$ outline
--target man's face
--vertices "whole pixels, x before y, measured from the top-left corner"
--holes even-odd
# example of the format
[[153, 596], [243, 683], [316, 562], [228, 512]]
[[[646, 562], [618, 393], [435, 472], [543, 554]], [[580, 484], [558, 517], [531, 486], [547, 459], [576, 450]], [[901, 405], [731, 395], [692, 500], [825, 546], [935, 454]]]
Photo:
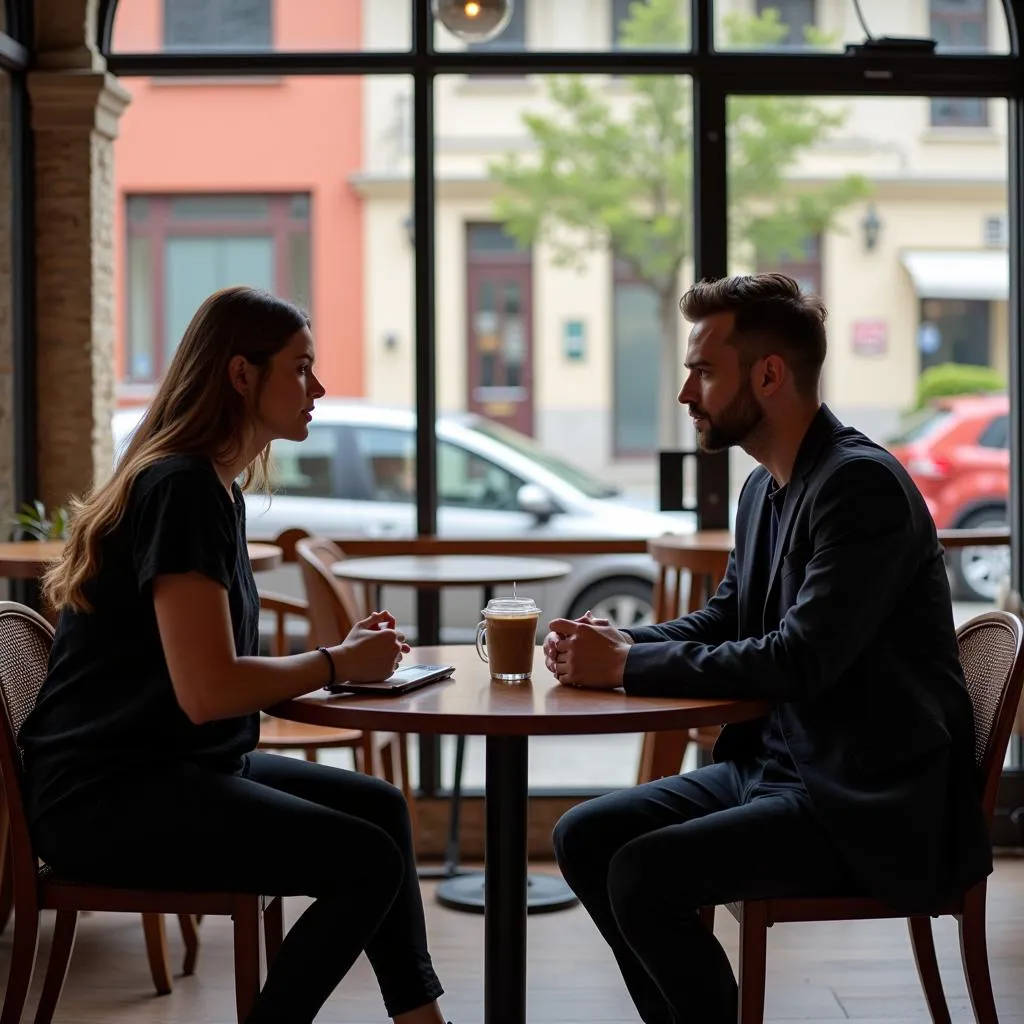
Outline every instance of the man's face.
[[743, 367], [739, 349], [728, 341], [733, 329], [733, 314], [720, 312], [696, 323], [690, 335], [685, 363], [687, 374], [678, 396], [679, 403], [688, 406], [696, 430], [698, 443], [703, 451], [716, 452], [742, 443], [761, 422], [764, 414], [751, 385], [750, 367]]

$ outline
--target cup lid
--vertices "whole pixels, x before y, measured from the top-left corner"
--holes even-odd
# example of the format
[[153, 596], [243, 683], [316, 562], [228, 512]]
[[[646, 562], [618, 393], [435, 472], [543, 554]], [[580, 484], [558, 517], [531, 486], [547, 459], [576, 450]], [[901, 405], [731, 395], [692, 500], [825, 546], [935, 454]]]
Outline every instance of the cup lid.
[[498, 598], [490, 600], [483, 611], [484, 615], [506, 616], [525, 615], [540, 612], [536, 602], [531, 598]]

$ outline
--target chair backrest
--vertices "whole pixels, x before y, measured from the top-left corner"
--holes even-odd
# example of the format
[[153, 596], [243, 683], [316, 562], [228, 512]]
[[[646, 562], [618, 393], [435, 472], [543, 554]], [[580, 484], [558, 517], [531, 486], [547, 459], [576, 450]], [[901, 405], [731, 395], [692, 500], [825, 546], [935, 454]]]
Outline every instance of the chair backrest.
[[282, 550], [282, 563], [293, 563], [297, 561], [295, 546], [298, 540], [310, 537], [308, 531], [298, 527], [292, 527], [284, 530], [270, 542]]
[[297, 540], [295, 544], [296, 555], [301, 570], [309, 608], [310, 636], [313, 646], [330, 646], [341, 643], [356, 621], [363, 617], [351, 584], [334, 576], [330, 568], [333, 563], [345, 559], [343, 551], [329, 539], [317, 536]]
[[35, 705], [47, 672], [54, 629], [44, 618], [26, 606], [13, 602], [0, 602], [0, 778], [9, 818], [16, 902], [35, 889], [36, 859], [32, 850], [21, 792], [23, 761], [17, 738], [19, 731]]
[[[658, 567], [653, 596], [653, 614], [655, 622], [665, 622], [702, 609], [714, 593], [725, 574], [728, 566], [728, 553], [716, 550], [682, 549], [654, 538], [648, 541], [648, 550]], [[687, 582], [685, 603], [683, 599], [683, 582]]]
[[1022, 653], [1024, 622], [1017, 616], [1005, 611], [992, 611], [973, 618], [957, 629], [959, 653], [967, 689], [972, 703], [975, 731], [975, 758], [981, 774], [983, 808], [990, 821], [994, 812], [997, 789], [1024, 680], [1024, 657]]

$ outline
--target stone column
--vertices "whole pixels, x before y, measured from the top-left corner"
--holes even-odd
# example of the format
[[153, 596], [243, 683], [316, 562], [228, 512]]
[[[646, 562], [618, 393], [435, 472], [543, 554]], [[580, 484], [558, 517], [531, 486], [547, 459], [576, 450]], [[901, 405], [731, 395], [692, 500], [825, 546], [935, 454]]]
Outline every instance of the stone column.
[[109, 475], [112, 459], [110, 417], [114, 404], [114, 202], [113, 146], [119, 118], [131, 97], [114, 77], [100, 69], [50, 69], [31, 72], [28, 79], [35, 145], [36, 195], [36, 297], [39, 496], [48, 506], [63, 503]]

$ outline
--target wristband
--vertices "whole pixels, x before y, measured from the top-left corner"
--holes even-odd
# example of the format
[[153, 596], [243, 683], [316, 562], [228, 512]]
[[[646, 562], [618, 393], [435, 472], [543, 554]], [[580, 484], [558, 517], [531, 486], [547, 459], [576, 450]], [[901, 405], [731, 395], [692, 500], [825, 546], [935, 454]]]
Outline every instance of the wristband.
[[328, 682], [324, 685], [329, 686], [335, 684], [336, 680], [336, 671], [335, 664], [331, 655], [325, 646], [318, 646], [317, 649], [327, 660], [330, 667], [330, 676]]

